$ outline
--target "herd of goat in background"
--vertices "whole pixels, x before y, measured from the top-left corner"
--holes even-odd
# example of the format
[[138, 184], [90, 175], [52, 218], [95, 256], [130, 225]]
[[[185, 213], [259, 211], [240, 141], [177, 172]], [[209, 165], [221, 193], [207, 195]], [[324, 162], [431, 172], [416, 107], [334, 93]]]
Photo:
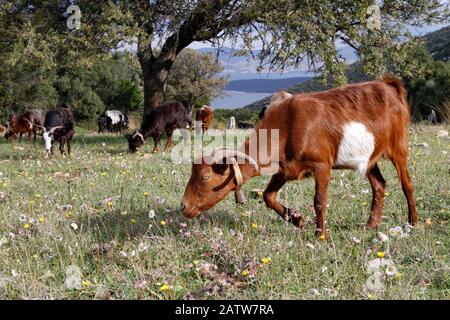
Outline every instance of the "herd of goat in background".
[[[59, 142], [61, 154], [65, 154], [65, 148], [67, 144], [67, 152], [70, 156], [71, 148], [71, 142], [75, 128], [75, 119], [73, 113], [65, 103], [43, 114], [37, 110], [28, 111], [20, 114], [12, 114], [4, 125], [0, 125], [0, 135], [5, 137], [7, 141], [14, 139], [18, 136], [21, 143], [23, 135], [27, 135], [30, 143], [32, 136], [36, 142], [37, 135], [42, 136], [48, 153], [53, 155], [53, 142]], [[152, 136], [155, 145], [153, 151], [157, 152], [159, 142], [165, 133], [167, 140], [164, 151], [172, 145], [172, 134], [177, 129], [195, 129], [196, 134], [207, 134], [208, 130], [212, 126], [213, 116], [213, 108], [205, 105], [196, 112], [195, 117], [197, 128], [192, 127], [192, 118], [183, 104], [179, 102], [166, 102], [146, 114], [139, 130], [130, 135], [126, 135], [129, 143], [130, 152], [135, 152], [144, 144], [147, 137]], [[112, 133], [125, 133], [129, 128], [129, 119], [126, 114], [118, 110], [107, 110], [97, 118], [98, 134], [107, 132]], [[241, 128], [246, 129], [254, 127], [246, 122], [238, 122], [231, 116], [227, 123], [227, 129]]]

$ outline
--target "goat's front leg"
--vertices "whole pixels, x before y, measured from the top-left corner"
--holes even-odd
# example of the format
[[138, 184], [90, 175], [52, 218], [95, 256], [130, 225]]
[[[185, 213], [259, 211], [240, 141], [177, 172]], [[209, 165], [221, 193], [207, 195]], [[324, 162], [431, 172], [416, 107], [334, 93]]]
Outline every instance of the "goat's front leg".
[[62, 156], [63, 155], [65, 154], [65, 150], [64, 150], [66, 139], [64, 138], [62, 138], [60, 142], [60, 146], [59, 148]]
[[284, 175], [279, 173], [271, 177], [269, 184], [264, 192], [264, 200], [267, 206], [277, 212], [281, 216], [283, 220], [291, 222], [297, 227], [302, 228], [304, 224], [304, 220], [303, 219], [297, 210], [284, 207], [277, 199], [277, 194], [279, 190], [283, 187], [287, 180]]
[[167, 135], [167, 140], [166, 144], [164, 148], [164, 151], [168, 150], [173, 144], [172, 139], [172, 133], [174, 132], [169, 132]]
[[326, 217], [327, 211], [327, 203], [328, 189], [331, 179], [331, 170], [329, 166], [325, 165], [317, 165], [315, 169], [314, 168], [315, 187], [314, 207], [316, 214], [316, 229], [315, 233], [317, 237], [324, 238], [328, 238]]

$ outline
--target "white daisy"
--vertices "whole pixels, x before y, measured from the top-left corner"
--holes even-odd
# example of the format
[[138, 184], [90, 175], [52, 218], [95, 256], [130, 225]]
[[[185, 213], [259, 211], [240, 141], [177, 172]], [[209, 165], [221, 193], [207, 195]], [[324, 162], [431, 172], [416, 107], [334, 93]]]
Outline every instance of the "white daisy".
[[386, 271], [385, 271], [388, 276], [395, 276], [397, 273], [397, 268], [394, 266], [392, 265], [390, 265], [386, 267]]
[[155, 216], [155, 212], [153, 209], [149, 211], [148, 217], [151, 219], [153, 219]]
[[73, 228], [75, 230], [79, 229], [78, 228], [78, 226], [74, 221], [72, 224], [71, 222], [71, 226], [70, 224], [71, 228]]

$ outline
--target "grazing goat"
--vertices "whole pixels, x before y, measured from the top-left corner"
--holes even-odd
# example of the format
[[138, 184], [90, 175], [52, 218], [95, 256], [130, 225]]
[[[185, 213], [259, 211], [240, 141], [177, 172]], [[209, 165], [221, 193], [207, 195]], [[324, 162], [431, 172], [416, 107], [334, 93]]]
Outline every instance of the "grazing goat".
[[28, 134], [28, 139], [31, 143], [31, 134], [35, 135], [34, 136], [34, 141], [36, 141], [37, 129], [42, 126], [42, 120], [41, 115], [37, 112], [33, 111], [29, 111], [18, 115], [14, 115], [10, 117], [9, 122], [10, 127], [5, 136], [6, 139], [14, 139], [19, 134], [19, 141], [21, 142], [23, 134]]
[[[201, 124], [202, 133], [205, 134], [208, 130], [212, 123], [213, 119], [213, 110], [210, 106], [204, 105], [203, 107], [196, 112], [195, 119], [197, 123]], [[196, 128], [196, 134], [199, 134], [200, 128]]]
[[228, 120], [226, 128], [230, 130], [232, 130], [236, 129], [236, 121], [234, 116], [231, 116]]
[[[418, 220], [415, 202], [413, 195], [413, 185], [407, 168], [408, 146], [408, 128], [410, 121], [410, 114], [406, 96], [406, 91], [401, 81], [394, 78], [385, 78], [381, 80], [349, 85], [328, 91], [290, 96], [278, 100], [268, 108], [253, 134], [255, 147], [250, 136], [239, 151], [222, 149], [196, 160], [192, 168], [192, 172], [181, 203], [182, 211], [185, 216], [192, 218], [217, 204], [232, 190], [239, 190], [244, 183], [253, 177], [268, 173], [273, 176], [264, 193], [264, 200], [267, 206], [277, 212], [284, 220], [289, 221], [299, 228], [303, 226], [303, 219], [297, 210], [285, 207], [277, 199], [277, 194], [286, 182], [312, 176], [315, 181], [314, 207], [316, 214], [316, 235], [322, 238], [327, 238], [327, 226], [326, 217], [328, 192], [332, 169], [354, 169], [367, 176], [372, 188], [373, 196], [370, 217], [367, 224], [367, 228], [376, 228], [381, 222], [382, 210], [386, 187], [386, 183], [378, 167], [378, 162], [381, 157], [391, 160], [398, 174], [408, 205], [408, 220], [411, 225], [416, 225]], [[265, 152], [258, 142], [259, 132], [267, 128], [268, 142]], [[274, 129], [278, 130], [278, 145], [274, 146], [271, 140]], [[269, 158], [269, 164], [260, 158], [266, 154]], [[271, 174], [263, 170], [274, 167], [274, 161], [276, 165]], [[275, 147], [279, 150], [272, 153]]]
[[43, 139], [45, 143], [45, 146], [47, 153], [53, 155], [53, 142], [57, 140], [60, 144], [59, 148], [63, 156], [65, 153], [64, 147], [67, 142], [67, 147], [68, 155], [72, 154], [71, 153], [71, 139], [73, 138], [74, 132], [75, 122], [73, 113], [67, 105], [64, 104], [59, 107], [49, 111], [45, 115], [45, 119], [43, 128]]
[[129, 119], [125, 114], [120, 111], [116, 110], [108, 110], [103, 113], [97, 120], [98, 126], [99, 127], [98, 134], [106, 131], [111, 132], [121, 132], [128, 129], [129, 123]]
[[165, 133], [167, 137], [167, 141], [164, 150], [167, 150], [172, 144], [172, 134], [177, 128], [184, 129], [192, 127], [192, 118], [187, 112], [185, 106], [179, 102], [167, 102], [153, 109], [145, 115], [142, 123], [140, 129], [128, 137], [129, 148], [130, 152], [135, 152], [144, 144], [147, 137], [152, 136], [155, 145], [154, 146], [153, 152], [158, 151], [158, 145], [163, 133]]
[[431, 110], [431, 111], [427, 118], [428, 118], [428, 122], [431, 124], [437, 124], [438, 122], [437, 116], [435, 110]]

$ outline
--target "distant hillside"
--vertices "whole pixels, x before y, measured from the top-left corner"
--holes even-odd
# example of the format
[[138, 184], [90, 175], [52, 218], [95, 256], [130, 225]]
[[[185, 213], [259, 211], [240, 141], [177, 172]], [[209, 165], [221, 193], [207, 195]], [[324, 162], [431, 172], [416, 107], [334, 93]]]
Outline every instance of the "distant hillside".
[[268, 93], [273, 93], [279, 90], [284, 90], [293, 86], [311, 79], [311, 77], [292, 77], [294, 78], [278, 79], [257, 79], [239, 80], [235, 80], [231, 81], [226, 85], [225, 89], [227, 90], [247, 92]]
[[424, 36], [423, 38], [425, 41], [425, 45], [427, 49], [432, 55], [435, 60], [450, 61], [450, 25], [434, 32], [432, 32]]
[[[423, 37], [425, 46], [431, 54], [435, 60], [450, 61], [450, 26], [448, 26], [438, 30], [427, 34]], [[331, 86], [323, 84], [319, 78], [314, 78], [289, 88], [285, 91], [292, 93], [300, 93], [321, 91], [331, 89]], [[367, 76], [363, 73], [359, 64], [354, 62], [349, 68], [347, 75], [349, 83], [354, 83], [368, 80]], [[255, 102], [242, 108], [248, 109], [254, 112], [258, 112], [265, 106], [269, 104], [271, 97], [266, 98]]]

